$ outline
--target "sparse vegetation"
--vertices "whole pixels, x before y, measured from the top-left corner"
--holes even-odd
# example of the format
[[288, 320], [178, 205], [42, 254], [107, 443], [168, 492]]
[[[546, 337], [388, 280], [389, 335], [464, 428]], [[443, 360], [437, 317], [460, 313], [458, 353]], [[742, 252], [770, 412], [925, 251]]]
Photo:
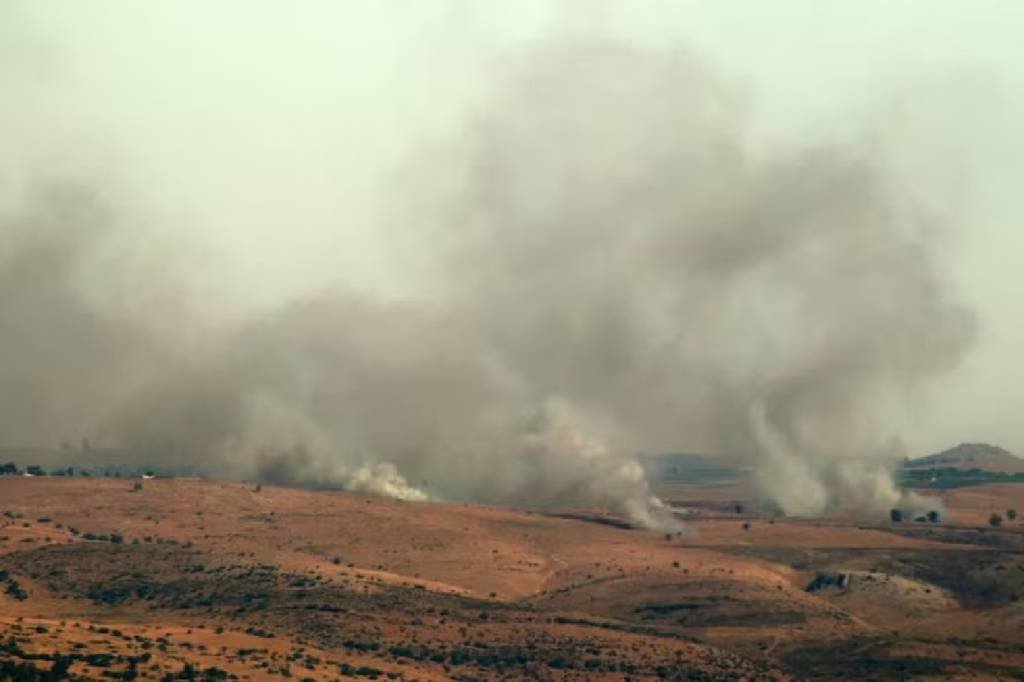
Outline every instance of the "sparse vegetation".
[[940, 467], [927, 469], [905, 469], [900, 472], [899, 481], [904, 487], [939, 489], [948, 489], [992, 483], [1024, 482], [1024, 472], [1014, 473], [1009, 473], [1001, 471], [990, 471], [979, 469], [964, 469], [952, 467]]
[[[937, 509], [917, 517], [927, 525], [909, 524], [902, 516], [882, 535], [876, 525], [764, 517], [763, 532], [800, 538], [792, 548], [761, 541], [759, 532], [736, 542], [735, 529], [751, 530], [761, 513], [732, 517], [733, 501], [717, 499], [693, 512], [711, 519], [701, 551], [690, 555], [689, 542], [674, 537], [591, 522], [585, 514], [555, 520], [509, 511], [431, 509], [428, 522], [412, 532], [391, 503], [374, 504], [370, 515], [349, 496], [292, 490], [272, 500], [247, 496], [253, 484], [174, 482], [189, 499], [164, 507], [163, 482], [149, 495], [123, 496], [123, 482], [8, 481], [4, 484], [31, 491], [38, 503], [4, 499], [9, 511], [0, 521], [13, 540], [0, 547], [0, 604], [11, 597], [11, 577], [24, 594], [25, 623], [0, 624], [0, 643], [9, 635], [26, 640], [16, 645], [36, 655], [56, 656], [52, 642], [66, 642], [69, 670], [96, 679], [153, 679], [310, 678], [414, 679], [431, 675], [453, 679], [637, 678], [768, 679], [799, 671], [784, 657], [802, 655], [790, 646], [770, 648], [777, 627], [805, 627], [809, 643], [823, 617], [859, 633], [855, 598], [840, 611], [826, 604], [838, 591], [878, 590], [877, 608], [909, 612], [946, 596], [980, 612], [1018, 599], [1024, 567], [1015, 532], [981, 532], [952, 520], [940, 526]], [[822, 600], [786, 600], [791, 583], [776, 576], [797, 571], [812, 575], [836, 570], [861, 553], [866, 532], [886, 537], [884, 549], [871, 549], [873, 567], [838, 569], [856, 577], [821, 591]], [[549, 576], [550, 585], [525, 599], [516, 581], [476, 583], [473, 598], [446, 592], [445, 583], [459, 586], [462, 576], [488, 570]], [[53, 507], [37, 492], [47, 486], [118, 491], [97, 503], [80, 491], [81, 516], [68, 513], [66, 500]], [[976, 664], [986, 656], [1013, 656], [996, 631], [986, 645], [958, 644], [968, 661], [956, 670], [997, 673]], [[708, 647], [696, 639], [717, 628], [742, 625], [742, 647]], [[71, 541], [50, 517], [88, 527], [87, 542]], [[886, 679], [885, 654], [866, 648], [875, 663], [847, 663]], [[902, 632], [885, 636], [888, 646], [916, 646], [912, 635]], [[73, 622], [95, 607], [103, 623]], [[340, 568], [345, 565], [385, 569], [390, 576]], [[45, 672], [55, 659], [39, 662], [12, 656], [13, 663], [35, 663]], [[748, 570], [751, 561], [780, 566], [778, 571]], [[818, 662], [823, 679], [846, 672]], [[933, 540], [902, 547], [903, 536]], [[1010, 506], [1007, 501], [986, 503], [985, 511]], [[150, 636], [138, 627], [167, 627]], [[483, 518], [487, 534], [472, 535]], [[933, 670], [921, 661], [906, 670]], [[834, 647], [851, 641], [838, 634]], [[276, 549], [262, 553], [256, 542]], [[41, 542], [48, 531], [57, 542]], [[20, 545], [22, 535], [36, 542]]]
[[4, 593], [19, 601], [24, 601], [28, 598], [28, 594], [21, 586], [18, 581], [12, 578], [7, 578], [7, 586]]

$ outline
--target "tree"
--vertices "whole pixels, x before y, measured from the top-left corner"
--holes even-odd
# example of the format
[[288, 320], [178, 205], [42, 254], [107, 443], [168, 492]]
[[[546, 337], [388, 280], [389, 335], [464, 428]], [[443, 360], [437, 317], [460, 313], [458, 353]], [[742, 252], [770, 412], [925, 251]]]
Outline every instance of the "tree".
[[26, 473], [32, 476], [45, 476], [45, 470], [41, 466], [35, 465], [29, 465], [26, 469]]
[[998, 527], [1002, 525], [1003, 518], [1000, 514], [996, 513], [992, 513], [989, 519], [989, 524], [994, 527]]
[[68, 672], [73, 662], [72, 657], [56, 654], [55, 659], [48, 678], [56, 680], [69, 678]]
[[903, 515], [901, 510], [895, 508], [890, 510], [890, 520], [894, 523], [901, 523], [903, 519]]
[[932, 510], [927, 513], [927, 518], [929, 522], [936, 523], [940, 520], [940, 516], [939, 512], [935, 510]]
[[8, 462], [0, 465], [0, 475], [14, 475], [18, 474], [18, 470], [17, 465], [13, 462]]
[[1011, 521], [1014, 521], [1017, 517], [1017, 511], [1011, 508], [1006, 511], [1006, 518]]

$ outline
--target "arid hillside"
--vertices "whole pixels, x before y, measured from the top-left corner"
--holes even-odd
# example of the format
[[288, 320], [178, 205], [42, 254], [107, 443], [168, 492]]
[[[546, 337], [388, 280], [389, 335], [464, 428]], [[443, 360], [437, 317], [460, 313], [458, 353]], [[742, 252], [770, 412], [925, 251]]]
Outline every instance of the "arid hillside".
[[[414, 680], [469, 679], [924, 679], [1021, 678], [1024, 668], [1024, 524], [1005, 513], [1024, 506], [1024, 486], [1009, 484], [944, 491], [945, 519], [932, 523], [868, 523], [854, 519], [791, 520], [752, 511], [741, 486], [677, 487], [668, 495], [689, 531], [671, 535], [631, 528], [620, 519], [591, 509], [554, 513], [475, 506], [400, 502], [351, 494], [190, 479], [0, 477], [0, 675], [89, 679], [339, 679], [347, 677]], [[988, 522], [994, 511], [1003, 517], [999, 527]]]

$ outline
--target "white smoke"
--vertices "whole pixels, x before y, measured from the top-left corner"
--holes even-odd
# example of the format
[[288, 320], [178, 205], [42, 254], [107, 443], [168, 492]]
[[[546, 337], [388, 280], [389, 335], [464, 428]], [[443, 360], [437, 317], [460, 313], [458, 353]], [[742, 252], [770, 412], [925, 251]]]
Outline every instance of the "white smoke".
[[646, 526], [674, 528], [670, 512], [651, 492], [633, 453], [702, 448], [754, 465], [763, 492], [791, 514], [820, 514], [837, 501], [874, 512], [900, 503], [889, 469], [902, 454], [895, 446], [902, 413], [924, 382], [955, 365], [971, 339], [971, 317], [949, 299], [933, 255], [926, 217], [887, 184], [884, 155], [873, 149], [835, 148], [754, 156], [748, 148], [741, 102], [688, 54], [584, 42], [541, 45], [495, 77], [494, 91], [463, 139], [453, 140], [442, 165], [412, 164], [419, 182], [393, 186], [394, 213], [415, 227], [421, 257], [407, 257], [411, 272], [422, 273], [422, 290], [398, 302], [336, 286], [243, 318], [211, 319], [202, 295], [180, 284], [186, 250], [157, 248], [160, 258], [116, 251], [137, 215], [124, 195], [88, 191], [101, 180], [71, 175], [70, 186], [35, 194], [4, 216], [5, 251], [0, 266], [0, 327], [5, 334], [0, 370], [0, 437], [9, 442], [47, 442], [84, 437], [160, 459], [246, 476], [336, 485], [406, 499], [478, 500], [529, 505], [601, 504]]

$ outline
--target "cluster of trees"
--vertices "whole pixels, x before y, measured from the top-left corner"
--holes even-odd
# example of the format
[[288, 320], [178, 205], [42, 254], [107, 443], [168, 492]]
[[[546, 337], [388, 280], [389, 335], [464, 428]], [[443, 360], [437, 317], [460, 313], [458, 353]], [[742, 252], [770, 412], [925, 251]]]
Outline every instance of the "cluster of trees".
[[[14, 462], [7, 462], [0, 465], [0, 475], [20, 475], [23, 473]], [[32, 476], [44, 476], [48, 474], [43, 467], [36, 465], [28, 465], [25, 469], [24, 473]], [[74, 476], [75, 471], [73, 467], [68, 467], [65, 469], [57, 469], [50, 473], [50, 475], [57, 476]]]
[[901, 484], [906, 487], [945, 489], [999, 482], [1024, 482], [1024, 472], [1011, 473], [1002, 471], [991, 471], [974, 468], [970, 469], [964, 469], [953, 467], [938, 467], [940, 468], [903, 469], [899, 475]]
[[[913, 520], [920, 523], [925, 522], [937, 523], [941, 518], [939, 512], [932, 510], [925, 515], [917, 517]], [[894, 523], [899, 523], [903, 522], [905, 518], [902, 510], [894, 508], [890, 510], [890, 520]], [[994, 511], [989, 518], [989, 524], [993, 527], [999, 527], [1003, 524], [1004, 516]], [[1005, 518], [1011, 522], [1016, 520], [1018, 515], [1017, 511], [1012, 508], [1005, 511]]]
[[[912, 519], [916, 522], [921, 523], [927, 522], [934, 523], [941, 521], [941, 516], [939, 512], [935, 510], [931, 510], [926, 514]], [[900, 523], [904, 521], [904, 511], [895, 508], [890, 510], [890, 520], [894, 523]]]
[[[72, 466], [54, 469], [48, 473], [43, 467], [36, 465], [27, 465], [23, 473], [14, 461], [0, 464], [0, 476], [15, 476], [25, 474], [32, 476], [45, 476], [72, 477], [77, 475], [84, 477], [89, 477], [94, 476], [92, 472], [83, 469], [77, 470]], [[121, 477], [122, 475], [120, 471], [103, 470], [102, 476], [107, 477]], [[153, 478], [155, 475], [152, 470], [146, 470], [142, 475], [148, 478]]]
[[[993, 512], [989, 518], [989, 524], [994, 527], [1000, 527], [1003, 522], [1003, 517], [1000, 513]], [[1005, 518], [1012, 522], [1017, 519], [1017, 511], [1012, 508], [1005, 511]]]

